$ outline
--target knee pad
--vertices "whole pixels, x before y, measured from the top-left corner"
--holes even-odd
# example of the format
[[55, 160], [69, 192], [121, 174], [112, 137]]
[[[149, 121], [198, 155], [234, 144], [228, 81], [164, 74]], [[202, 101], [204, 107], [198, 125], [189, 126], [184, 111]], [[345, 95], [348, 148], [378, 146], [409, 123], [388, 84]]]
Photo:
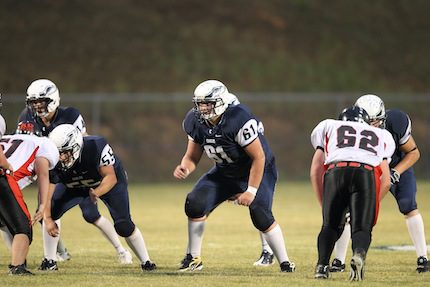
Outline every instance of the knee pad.
[[263, 231], [267, 230], [274, 222], [275, 221], [273, 215], [271, 211], [258, 204], [251, 204], [250, 209], [250, 214], [252, 221], [254, 225], [258, 230]]
[[94, 203], [92, 207], [91, 207], [87, 205], [83, 206], [80, 205], [82, 213], [82, 215], [86, 222], [93, 224], [94, 224], [94, 222], [98, 220], [100, 217], [101, 216], [96, 205]]
[[205, 216], [205, 206], [202, 202], [202, 201], [197, 200], [196, 201], [194, 197], [189, 194], [188, 195], [185, 202], [185, 207], [184, 207], [186, 215], [190, 218], [199, 218]]
[[135, 229], [135, 224], [130, 220], [126, 220], [122, 221], [119, 221], [114, 223], [114, 227], [118, 235], [119, 235], [122, 237], [128, 237], [132, 234]]
[[407, 198], [403, 199], [401, 199], [397, 202], [398, 204], [399, 210], [402, 214], [406, 215], [407, 214], [413, 210], [415, 210], [417, 207], [415, 203], [411, 200]]

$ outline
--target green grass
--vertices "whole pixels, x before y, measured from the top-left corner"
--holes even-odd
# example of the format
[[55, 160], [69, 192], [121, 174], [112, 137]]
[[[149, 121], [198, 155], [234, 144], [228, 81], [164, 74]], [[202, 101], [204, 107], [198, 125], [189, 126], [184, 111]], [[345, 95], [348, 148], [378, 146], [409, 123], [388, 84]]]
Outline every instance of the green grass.
[[[184, 254], [187, 240], [187, 221], [183, 211], [184, 198], [192, 185], [185, 184], [134, 185], [130, 187], [130, 196], [132, 217], [143, 233], [151, 258], [158, 264], [158, 270], [150, 273], [141, 273], [136, 257], [134, 265], [122, 266], [117, 263], [115, 251], [95, 227], [84, 222], [78, 208], [71, 209], [62, 219], [62, 235], [65, 243], [73, 257], [71, 261], [59, 263], [60, 271], [53, 273], [43, 273], [36, 270], [43, 255], [40, 229], [37, 225], [34, 230], [34, 239], [28, 258], [29, 268], [38, 275], [31, 278], [8, 277], [7, 272], [7, 265], [10, 261], [9, 254], [4, 244], [0, 244], [0, 286], [188, 286], [320, 286], [352, 286], [347, 280], [347, 273], [333, 274], [330, 282], [313, 280], [313, 272], [317, 257], [316, 238], [320, 228], [321, 220], [320, 208], [308, 182], [279, 183], [274, 204], [274, 213], [283, 230], [289, 256], [296, 264], [298, 272], [290, 274], [281, 274], [277, 265], [266, 268], [259, 268], [252, 266], [260, 251], [260, 243], [258, 234], [252, 225], [246, 208], [227, 203], [220, 206], [210, 217], [206, 226], [202, 255], [205, 266], [201, 272], [189, 273], [177, 273], [177, 267]], [[419, 274], [415, 272], [416, 257], [414, 251], [387, 251], [371, 249], [368, 255], [366, 270], [365, 286], [430, 286], [430, 274]], [[397, 210], [397, 206], [391, 195], [387, 195], [382, 204], [378, 223], [374, 230], [372, 246], [411, 244], [403, 217]], [[427, 232], [430, 232], [430, 211], [425, 204], [430, 201], [430, 182], [420, 182], [418, 197]], [[24, 195], [30, 210], [35, 210], [35, 189], [27, 189]], [[106, 217], [110, 218], [105, 207], [101, 204], [101, 211]], [[355, 287], [359, 283], [351, 283]]]

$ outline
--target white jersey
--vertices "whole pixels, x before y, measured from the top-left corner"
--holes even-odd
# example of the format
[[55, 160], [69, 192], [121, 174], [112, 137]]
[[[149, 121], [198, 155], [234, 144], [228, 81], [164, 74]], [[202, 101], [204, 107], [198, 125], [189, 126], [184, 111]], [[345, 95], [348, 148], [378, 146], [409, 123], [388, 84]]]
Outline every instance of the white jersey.
[[47, 159], [49, 163], [49, 169], [53, 169], [59, 160], [59, 153], [54, 143], [46, 137], [38, 137], [33, 135], [21, 134], [17, 134], [13, 135], [5, 135], [0, 141], [4, 151], [4, 153], [8, 161], [12, 165], [14, 172], [14, 178], [18, 183], [21, 190], [30, 184], [36, 179], [34, 167], [35, 159], [39, 157], [43, 157]]
[[312, 144], [315, 149], [319, 148], [323, 149], [325, 156], [325, 164], [328, 164], [343, 161], [351, 161], [363, 163], [373, 166], [378, 166], [384, 158], [389, 161], [395, 149], [395, 143], [393, 138], [389, 132], [383, 129], [377, 128], [364, 123], [328, 119], [319, 123], [312, 132], [311, 137]]

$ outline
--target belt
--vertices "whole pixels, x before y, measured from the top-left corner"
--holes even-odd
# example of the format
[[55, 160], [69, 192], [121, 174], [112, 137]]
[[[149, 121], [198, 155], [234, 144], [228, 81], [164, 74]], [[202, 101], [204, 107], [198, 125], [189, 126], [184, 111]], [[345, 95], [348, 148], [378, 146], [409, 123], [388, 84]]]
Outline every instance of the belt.
[[355, 167], [359, 168], [362, 167], [368, 170], [373, 171], [374, 169], [374, 167], [370, 165], [358, 162], [344, 161], [340, 162], [338, 162], [329, 164], [327, 170], [334, 169], [332, 168], [338, 167], [336, 168], [347, 167]]

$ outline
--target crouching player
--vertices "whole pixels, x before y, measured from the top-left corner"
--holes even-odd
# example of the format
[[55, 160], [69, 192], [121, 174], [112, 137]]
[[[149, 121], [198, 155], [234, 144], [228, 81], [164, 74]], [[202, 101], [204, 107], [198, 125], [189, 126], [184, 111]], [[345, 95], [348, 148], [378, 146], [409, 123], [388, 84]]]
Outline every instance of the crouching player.
[[142, 271], [150, 271], [155, 269], [156, 265], [150, 260], [142, 234], [132, 221], [130, 213], [128, 191], [128, 185], [126, 173], [119, 158], [114, 154], [111, 147], [103, 137], [97, 136], [89, 136], [83, 137], [77, 128], [69, 124], [64, 124], [56, 127], [49, 136], [59, 150], [60, 156], [59, 162], [50, 175], [51, 184], [48, 197], [48, 205], [44, 215], [44, 223], [47, 234], [44, 250], [48, 260], [56, 259], [56, 249], [60, 228], [54, 221], [60, 218], [64, 213], [84, 200], [89, 198], [95, 203], [99, 197], [105, 203], [113, 219], [116, 232], [124, 238], [141, 262]]

